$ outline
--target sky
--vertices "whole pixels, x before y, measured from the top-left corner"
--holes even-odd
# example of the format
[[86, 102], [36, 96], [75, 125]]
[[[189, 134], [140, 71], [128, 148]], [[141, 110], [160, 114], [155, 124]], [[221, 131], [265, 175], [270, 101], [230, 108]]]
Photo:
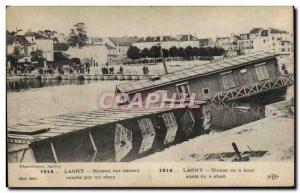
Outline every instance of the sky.
[[292, 7], [15, 7], [7, 7], [6, 18], [7, 30], [23, 29], [23, 31], [35, 31], [49, 29], [64, 33], [66, 36], [75, 23], [80, 22], [84, 22], [87, 28], [87, 32], [89, 36], [97, 36], [101, 37], [116, 36], [143, 36], [166, 35], [195, 34], [199, 37], [205, 37], [226, 36], [235, 33], [246, 33], [254, 27], [272, 27], [293, 32], [293, 11]]

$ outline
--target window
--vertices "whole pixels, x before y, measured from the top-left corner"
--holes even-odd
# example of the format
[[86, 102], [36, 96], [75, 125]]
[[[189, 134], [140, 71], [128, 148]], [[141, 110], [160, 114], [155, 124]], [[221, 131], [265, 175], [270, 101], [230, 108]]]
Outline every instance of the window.
[[210, 94], [209, 93], [209, 88], [204, 88], [203, 90], [203, 94], [206, 95]]
[[142, 136], [142, 143], [140, 147], [139, 153], [143, 153], [143, 152], [147, 151], [152, 148], [153, 143], [155, 136], [155, 132], [151, 119], [145, 118], [138, 120], [138, 124], [140, 128]]
[[282, 52], [285, 52], [285, 48], [282, 48]]
[[189, 97], [191, 93], [190, 94], [190, 90], [187, 81], [186, 83], [178, 84], [177, 85], [176, 84], [177, 92], [180, 98], [182, 98]]
[[261, 65], [256, 65], [255, 68], [256, 73], [259, 81], [264, 80], [269, 78], [266, 66], [265, 64], [259, 64]]
[[178, 126], [174, 115], [173, 112], [169, 112], [169, 113], [162, 114], [162, 117], [166, 127], [167, 131], [164, 141], [164, 144], [167, 144], [173, 142], [176, 136], [177, 130], [178, 130]]
[[117, 124], [115, 128], [115, 138], [114, 143], [116, 160], [119, 161], [123, 158], [131, 151], [132, 147], [132, 131], [126, 128], [119, 124]]
[[224, 89], [229, 89], [235, 87], [235, 83], [233, 79], [232, 72], [230, 71], [231, 72], [226, 72], [221, 74], [222, 84], [223, 82]]
[[247, 69], [244, 69], [240, 70], [240, 73], [246, 73], [247, 71]]

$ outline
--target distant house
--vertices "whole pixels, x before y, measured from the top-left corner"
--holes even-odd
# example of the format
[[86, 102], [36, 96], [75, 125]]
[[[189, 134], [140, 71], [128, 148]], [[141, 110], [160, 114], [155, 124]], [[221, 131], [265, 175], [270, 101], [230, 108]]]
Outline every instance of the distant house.
[[198, 38], [190, 34], [186, 34], [188, 35], [180, 35], [176, 36], [176, 37], [178, 41], [178, 46], [181, 47], [185, 48], [189, 46], [194, 47], [199, 47], [199, 42]]
[[205, 38], [203, 39], [198, 39], [199, 43], [199, 46], [202, 47], [214, 47], [214, 43], [212, 39], [210, 38]]
[[39, 34], [34, 32], [33, 32], [25, 34], [25, 38], [28, 39], [26, 40], [33, 44], [36, 44], [36, 49], [41, 50], [43, 54], [43, 57], [47, 60], [45, 61], [50, 61], [50, 62], [54, 61], [54, 42], [53, 38], [50, 38]]
[[154, 46], [158, 46], [158, 45], [165, 49], [168, 49], [174, 46], [177, 47], [178, 47], [178, 41], [177, 39], [170, 36], [157, 36], [153, 37], [144, 37], [133, 43], [133, 46], [135, 46], [142, 50], [142, 49], [147, 48], [149, 49]]
[[223, 48], [225, 50], [225, 54], [228, 56], [236, 56], [238, 53], [238, 42], [239, 36], [234, 35], [230, 35], [232, 36], [218, 37], [216, 38], [215, 45], [220, 48]]
[[253, 42], [253, 48], [255, 51], [264, 50], [268, 50], [276, 53], [283, 54], [291, 54], [293, 51], [293, 45], [292, 41], [293, 41], [291, 34], [290, 35], [287, 31], [271, 28], [253, 28], [250, 32], [250, 38]]
[[105, 46], [107, 50], [107, 62], [109, 65], [114, 64], [115, 61], [120, 59], [118, 57], [118, 55], [119, 57], [117, 48], [112, 46], [108, 44], [105, 44]]
[[31, 42], [27, 40], [27, 38], [23, 35], [13, 35], [7, 34], [6, 41], [7, 55], [12, 55], [10, 54], [18, 53], [19, 56], [18, 63], [24, 63], [31, 62], [31, 52], [35, 51], [37, 47], [36, 46], [35, 42]]
[[133, 43], [140, 39], [137, 37], [129, 37], [125, 36], [123, 37], [110, 37], [108, 38], [114, 46], [115, 47], [117, 51], [119, 56], [124, 58], [124, 60], [127, 56], [127, 51], [129, 47], [133, 45]]
[[248, 33], [244, 34], [240, 34], [240, 36], [238, 40], [238, 45], [240, 53], [241, 54], [246, 54], [250, 53], [254, 51], [253, 41], [254, 40], [250, 39], [250, 34]]

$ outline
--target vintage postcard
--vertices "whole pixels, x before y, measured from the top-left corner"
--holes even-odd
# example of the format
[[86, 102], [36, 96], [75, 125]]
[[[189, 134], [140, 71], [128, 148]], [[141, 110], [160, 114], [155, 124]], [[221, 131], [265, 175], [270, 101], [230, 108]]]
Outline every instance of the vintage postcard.
[[23, 187], [295, 187], [295, 129], [294, 82], [295, 78], [294, 63], [294, 6], [233, 7], [92, 7], [65, 7], [7, 6], [6, 11], [6, 78], [7, 100], [7, 150], [8, 186], [12, 188]]

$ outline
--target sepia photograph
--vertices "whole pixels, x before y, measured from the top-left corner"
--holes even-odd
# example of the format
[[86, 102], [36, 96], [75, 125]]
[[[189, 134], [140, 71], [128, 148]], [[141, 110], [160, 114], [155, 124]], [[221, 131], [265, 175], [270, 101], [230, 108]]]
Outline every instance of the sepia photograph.
[[15, 187], [294, 187], [295, 163], [295, 59], [294, 6], [229, 6], [225, 7], [193, 6], [145, 6], [141, 7], [111, 6], [6, 6], [6, 90], [7, 120], [6, 137], [8, 176], [8, 187]]

